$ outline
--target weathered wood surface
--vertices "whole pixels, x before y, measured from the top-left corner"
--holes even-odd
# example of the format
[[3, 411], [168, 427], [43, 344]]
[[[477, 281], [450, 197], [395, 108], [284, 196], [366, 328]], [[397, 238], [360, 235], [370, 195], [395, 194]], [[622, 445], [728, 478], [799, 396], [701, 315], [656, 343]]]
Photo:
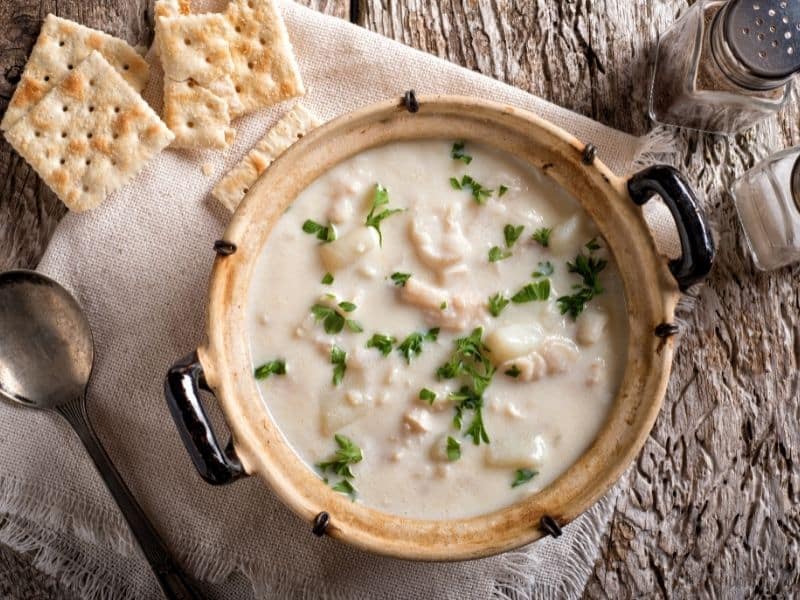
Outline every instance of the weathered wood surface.
[[[734, 177], [771, 151], [800, 142], [799, 111], [795, 101], [780, 118], [731, 139], [687, 133], [676, 136], [677, 154], [667, 157], [687, 173], [705, 199], [707, 209], [717, 224], [719, 253], [715, 271], [686, 320], [665, 406], [640, 458], [626, 476], [586, 594], [587, 598], [792, 596], [800, 592], [800, 469], [800, 375], [799, 268], [758, 275], [748, 261], [728, 190]], [[614, 0], [360, 0], [357, 20], [365, 27], [509, 83], [622, 130], [641, 135], [651, 127], [645, 114], [648, 60], [657, 36], [691, 3], [684, 0], [637, 2]], [[0, 9], [0, 97], [9, 98], [15, 73], [34, 39], [39, 18], [50, 11], [117, 33], [134, 43], [146, 43], [151, 35], [144, 0], [63, 1], [3, 0]], [[0, 145], [0, 268], [34, 265], [62, 210], [30, 170], [4, 145]], [[349, 16], [348, 0], [318, 0], [313, 6], [341, 17]]]

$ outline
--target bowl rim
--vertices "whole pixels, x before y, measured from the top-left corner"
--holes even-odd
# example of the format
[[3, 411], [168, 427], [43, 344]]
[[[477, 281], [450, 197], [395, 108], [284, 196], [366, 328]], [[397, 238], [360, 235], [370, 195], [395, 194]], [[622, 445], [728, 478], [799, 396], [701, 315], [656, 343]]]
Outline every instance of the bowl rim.
[[[197, 350], [207, 383], [216, 395], [232, 435], [233, 446], [247, 473], [262, 477], [287, 506], [309, 523], [323, 510], [330, 518], [326, 533], [368, 551], [400, 558], [423, 560], [461, 560], [488, 556], [530, 543], [547, 533], [541, 519], [548, 517], [558, 525], [566, 525], [599, 499], [617, 480], [641, 449], [660, 410], [671, 366], [673, 341], [653, 335], [657, 324], [671, 322], [680, 292], [664, 257], [660, 256], [640, 210], [629, 198], [624, 179], [616, 176], [598, 159], [587, 165], [582, 160], [585, 145], [563, 130], [525, 110], [478, 98], [439, 95], [418, 97], [419, 111], [412, 113], [398, 100], [384, 101], [334, 119], [307, 134], [281, 155], [249, 190], [225, 232], [224, 239], [236, 245], [236, 253], [215, 258], [209, 287], [206, 342]], [[332, 490], [298, 458], [271, 418], [253, 378], [245, 316], [252, 269], [272, 227], [295, 197], [323, 172], [357, 152], [395, 140], [434, 138], [475, 140], [507, 152], [545, 172], [575, 197], [596, 223], [620, 269], [629, 317], [628, 359], [618, 393], [603, 428], [586, 452], [564, 473], [540, 491], [509, 507], [471, 518], [443, 520], [412, 519], [379, 511], [355, 502]]]

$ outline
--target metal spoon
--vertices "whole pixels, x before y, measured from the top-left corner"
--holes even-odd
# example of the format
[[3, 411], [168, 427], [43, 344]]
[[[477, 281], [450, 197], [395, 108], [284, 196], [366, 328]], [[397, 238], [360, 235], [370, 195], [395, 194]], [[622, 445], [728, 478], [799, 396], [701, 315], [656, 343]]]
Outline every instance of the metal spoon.
[[0, 273], [0, 396], [29, 407], [54, 410], [66, 418], [80, 438], [121, 511], [151, 567], [166, 597], [170, 599], [197, 599], [202, 598], [173, 558], [107, 455], [88, 420], [85, 395], [93, 364], [93, 339], [89, 324], [77, 301], [55, 281], [33, 271], [18, 270]]

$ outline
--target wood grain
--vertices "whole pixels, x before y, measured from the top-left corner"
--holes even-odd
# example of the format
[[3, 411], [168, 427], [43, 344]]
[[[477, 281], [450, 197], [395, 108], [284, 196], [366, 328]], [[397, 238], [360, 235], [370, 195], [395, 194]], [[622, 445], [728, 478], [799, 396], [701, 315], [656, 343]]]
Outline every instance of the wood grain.
[[[799, 113], [796, 100], [780, 117], [732, 138], [681, 132], [675, 138], [676, 153], [665, 157], [689, 175], [717, 226], [719, 254], [714, 273], [684, 318], [680, 345], [664, 408], [642, 454], [626, 475], [585, 596], [610, 598], [792, 596], [800, 587], [800, 468], [800, 336], [798, 267], [767, 274], [756, 273], [746, 257], [729, 190], [735, 177], [774, 150], [800, 142]], [[647, 81], [654, 42], [691, 1], [627, 2], [611, 0], [359, 0], [360, 25], [521, 88], [614, 127], [639, 135], [652, 127], [646, 115]], [[62, 210], [25, 165], [4, 145], [0, 147], [0, 268], [34, 264]], [[0, 6], [0, 68], [5, 77], [0, 83], [0, 96], [7, 99], [43, 16], [56, 3], [6, 0]], [[145, 43], [151, 35], [144, 0], [61, 0], [57, 13], [120, 34], [133, 43]], [[349, 15], [347, 0], [318, 0], [313, 7], [344, 18]]]

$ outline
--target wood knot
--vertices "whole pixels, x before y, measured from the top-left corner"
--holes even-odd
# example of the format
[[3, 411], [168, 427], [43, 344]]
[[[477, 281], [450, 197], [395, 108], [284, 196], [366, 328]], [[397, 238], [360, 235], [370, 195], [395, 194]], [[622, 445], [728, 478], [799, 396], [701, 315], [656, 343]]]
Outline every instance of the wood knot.
[[657, 337], [664, 338], [670, 337], [676, 335], [679, 331], [679, 326], [673, 323], [663, 322], [656, 326], [654, 332]]
[[414, 89], [406, 91], [403, 98], [403, 104], [410, 113], [414, 113], [418, 112], [419, 108], [419, 103], [416, 97]]
[[329, 514], [324, 511], [316, 515], [313, 522], [312, 533], [316, 536], [320, 537], [325, 534], [327, 528], [330, 520]]
[[236, 245], [230, 242], [223, 240], [215, 240], [213, 248], [216, 253], [221, 256], [227, 256], [231, 255], [235, 253], [237, 249]]
[[6, 69], [4, 73], [4, 77], [9, 84], [16, 85], [21, 79], [22, 71], [23, 71], [22, 67], [18, 65], [12, 65]]
[[540, 523], [540, 528], [553, 538], [559, 537], [562, 533], [561, 527], [559, 525], [556, 520], [548, 515], [546, 515], [541, 518]]
[[597, 155], [597, 148], [593, 144], [589, 143], [585, 147], [582, 154], [582, 160], [583, 164], [588, 165], [592, 165]]

